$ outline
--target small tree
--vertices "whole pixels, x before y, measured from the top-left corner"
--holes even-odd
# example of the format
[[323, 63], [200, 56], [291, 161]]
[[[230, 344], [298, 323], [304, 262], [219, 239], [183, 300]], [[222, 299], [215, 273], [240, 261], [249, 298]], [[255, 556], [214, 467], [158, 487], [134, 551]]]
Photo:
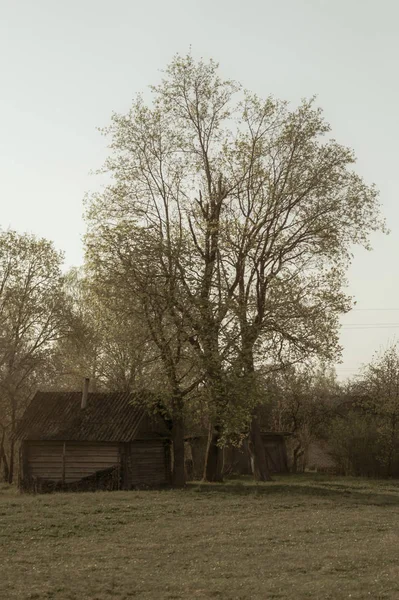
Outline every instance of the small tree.
[[384, 465], [377, 459], [380, 454], [381, 446], [379, 441], [376, 421], [370, 413], [348, 406], [343, 413], [333, 417], [330, 424], [329, 437], [330, 452], [340, 472], [345, 475], [374, 477], [378, 477], [384, 471]]
[[148, 333], [139, 317], [118, 312], [109, 300], [109, 296], [100, 293], [83, 269], [71, 269], [65, 276], [65, 294], [70, 307], [70, 328], [68, 336], [58, 341], [55, 347], [46, 382], [47, 386], [59, 388], [72, 389], [80, 388], [84, 376], [90, 377], [92, 390], [132, 391], [139, 386], [143, 376], [144, 366], [150, 358], [148, 350]]
[[268, 387], [268, 393], [270, 404], [270, 420], [275, 430], [292, 432], [292, 471], [297, 472], [301, 461], [306, 455], [310, 443], [327, 435], [334, 412], [334, 401], [339, 391], [339, 387], [332, 374], [327, 368], [316, 368], [313, 364], [306, 367], [297, 368], [291, 367], [277, 372], [274, 376], [269, 378]]
[[399, 457], [398, 453], [399, 431], [399, 352], [397, 343], [393, 343], [386, 351], [375, 355], [370, 364], [365, 368], [360, 380], [356, 385], [354, 390], [358, 399], [357, 404], [364, 411], [374, 417], [377, 427], [379, 446], [378, 460], [385, 466], [387, 475], [392, 477], [394, 464]]
[[[62, 255], [55, 250], [51, 242], [28, 235], [22, 235], [12, 231], [0, 233], [0, 320], [1, 324], [0, 345], [0, 423], [4, 434], [1, 450], [9, 481], [12, 482], [14, 473], [14, 437], [17, 420], [50, 358], [54, 342], [67, 332], [67, 308], [63, 292], [63, 281], [61, 270]], [[4, 448], [6, 439], [8, 447], [8, 457], [6, 457]]]

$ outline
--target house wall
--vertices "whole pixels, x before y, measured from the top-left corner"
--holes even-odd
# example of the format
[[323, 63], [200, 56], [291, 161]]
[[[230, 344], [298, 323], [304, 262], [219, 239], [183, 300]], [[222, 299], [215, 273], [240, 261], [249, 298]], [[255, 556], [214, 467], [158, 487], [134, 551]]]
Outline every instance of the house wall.
[[25, 441], [21, 448], [21, 467], [20, 487], [27, 490], [32, 489], [39, 491], [46, 489], [105, 489], [130, 489], [138, 485], [158, 486], [170, 482], [170, 456], [169, 443], [161, 439], [150, 439], [121, 444], [115, 443], [45, 441]]
[[123, 467], [123, 488], [130, 489], [141, 485], [158, 486], [170, 483], [171, 477], [170, 443], [162, 439], [150, 439], [148, 440], [136, 440], [128, 444], [125, 444], [122, 461]]
[[30, 441], [24, 443], [22, 448], [23, 478], [32, 478], [67, 484], [75, 482], [94, 474], [99, 471], [103, 471], [114, 467], [118, 467], [120, 463], [119, 450], [119, 444], [101, 443], [86, 443], [53, 441]]

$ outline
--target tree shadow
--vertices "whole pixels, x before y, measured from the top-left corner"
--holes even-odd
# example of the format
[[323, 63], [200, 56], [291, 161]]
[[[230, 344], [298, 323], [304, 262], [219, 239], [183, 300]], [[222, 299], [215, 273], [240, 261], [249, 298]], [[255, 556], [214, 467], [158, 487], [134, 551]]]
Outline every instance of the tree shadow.
[[223, 483], [191, 482], [186, 486], [188, 491], [208, 495], [241, 496], [247, 496], [254, 497], [259, 496], [272, 497], [279, 496], [288, 499], [294, 497], [328, 499], [354, 504], [390, 506], [399, 506], [399, 495], [391, 494], [365, 487], [360, 490], [343, 484], [335, 484], [323, 485], [323, 481], [316, 481], [293, 483], [281, 483], [277, 481], [268, 483], [259, 483], [234, 481]]

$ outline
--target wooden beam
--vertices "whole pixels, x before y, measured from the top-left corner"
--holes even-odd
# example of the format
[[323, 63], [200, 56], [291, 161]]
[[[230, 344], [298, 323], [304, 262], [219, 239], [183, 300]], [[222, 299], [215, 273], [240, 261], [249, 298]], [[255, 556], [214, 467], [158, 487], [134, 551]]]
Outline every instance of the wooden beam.
[[65, 483], [65, 479], [66, 455], [66, 442], [64, 442], [63, 445], [62, 464], [62, 484], [64, 487]]

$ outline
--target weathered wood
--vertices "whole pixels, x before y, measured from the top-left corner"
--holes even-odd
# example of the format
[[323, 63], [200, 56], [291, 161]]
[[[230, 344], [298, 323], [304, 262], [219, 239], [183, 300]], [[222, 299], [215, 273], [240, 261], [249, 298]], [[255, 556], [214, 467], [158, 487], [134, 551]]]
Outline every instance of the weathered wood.
[[26, 442], [22, 442], [21, 445], [21, 477], [22, 479], [29, 478], [30, 475], [29, 470], [29, 463], [27, 451], [26, 446]]
[[[31, 489], [37, 491], [51, 491], [65, 489], [75, 490], [84, 489], [130, 489], [137, 485], [159, 486], [171, 482], [170, 441], [156, 419], [145, 419], [137, 432], [138, 438], [133, 441], [113, 442], [87, 440], [83, 441], [55, 439], [26, 440], [24, 450], [21, 454], [21, 464], [25, 459], [27, 466], [26, 472], [30, 474], [21, 485], [25, 489]], [[93, 428], [89, 436], [97, 436]], [[160, 435], [156, 435], [156, 431], [160, 431]]]
[[97, 445], [77, 444], [69, 443], [66, 461], [66, 474], [67, 480], [84, 478], [94, 474], [99, 471], [105, 470], [114, 466], [118, 467], [120, 463], [119, 445], [115, 444], [103, 445], [101, 444]]
[[26, 442], [26, 447], [23, 456], [28, 465], [28, 469], [31, 477], [54, 481], [59, 481], [63, 484], [72, 481], [76, 481], [110, 468], [119, 466], [119, 446], [115, 444], [85, 444], [48, 441], [50, 442]]
[[66, 461], [66, 443], [65, 441], [63, 445], [62, 464], [62, 483], [65, 484], [65, 479]]
[[63, 443], [57, 442], [49, 442], [46, 444], [39, 444], [30, 442], [26, 442], [24, 451], [25, 459], [28, 464], [29, 477], [36, 478], [45, 478], [54, 481], [62, 481], [62, 461]]
[[130, 444], [130, 485], [135, 486], [141, 484], [153, 486], [169, 483], [170, 479], [169, 470], [170, 472], [170, 462], [168, 466], [166, 463], [168, 457], [165, 451], [164, 440], [149, 440], [147, 441], [135, 441]]

